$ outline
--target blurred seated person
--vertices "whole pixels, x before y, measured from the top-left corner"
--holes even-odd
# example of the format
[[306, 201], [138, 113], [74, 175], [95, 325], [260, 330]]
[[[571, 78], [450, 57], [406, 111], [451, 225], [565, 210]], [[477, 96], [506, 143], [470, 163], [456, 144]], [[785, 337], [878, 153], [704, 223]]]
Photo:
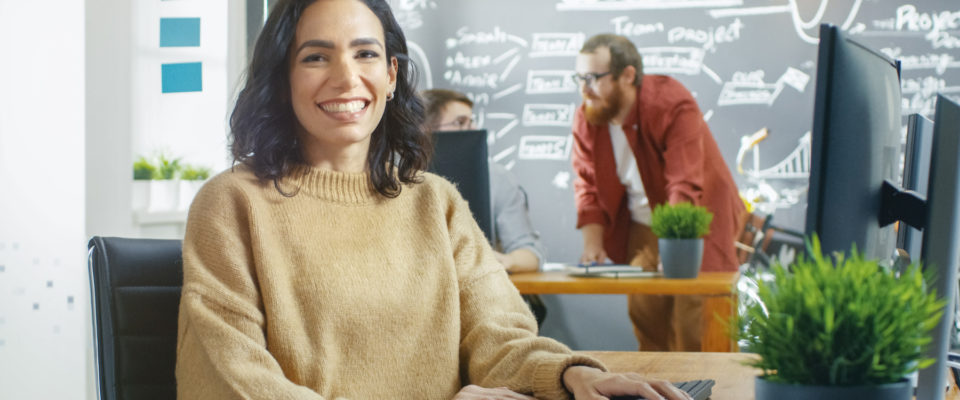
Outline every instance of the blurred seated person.
[[[508, 272], [530, 272], [539, 270], [543, 263], [543, 248], [539, 238], [539, 233], [533, 228], [528, 212], [528, 202], [526, 193], [509, 171], [498, 163], [490, 162], [489, 170], [495, 234], [497, 239], [495, 255]], [[420, 92], [425, 104], [425, 125], [429, 132], [477, 129], [474, 123], [472, 108], [474, 103], [462, 93], [444, 89], [431, 89]]]

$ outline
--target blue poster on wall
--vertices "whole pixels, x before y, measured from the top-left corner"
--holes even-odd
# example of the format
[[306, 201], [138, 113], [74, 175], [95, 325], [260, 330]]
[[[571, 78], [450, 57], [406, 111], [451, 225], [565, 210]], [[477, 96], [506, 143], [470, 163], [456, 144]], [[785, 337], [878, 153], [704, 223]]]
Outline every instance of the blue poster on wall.
[[176, 63], [162, 64], [162, 93], [193, 92], [198, 92], [202, 91], [202, 62], [192, 62], [190, 63]]
[[160, 18], [160, 47], [200, 47], [200, 18]]

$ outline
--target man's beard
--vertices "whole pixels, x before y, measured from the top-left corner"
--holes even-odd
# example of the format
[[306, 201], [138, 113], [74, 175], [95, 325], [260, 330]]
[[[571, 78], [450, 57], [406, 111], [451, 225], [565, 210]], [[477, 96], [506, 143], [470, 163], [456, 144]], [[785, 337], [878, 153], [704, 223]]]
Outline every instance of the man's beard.
[[[593, 125], [606, 125], [618, 114], [623, 103], [623, 93], [620, 86], [614, 86], [613, 90], [609, 97], [602, 100], [605, 105], [585, 106], [585, 112], [584, 114], [586, 121]], [[598, 103], [599, 98], [593, 102]]]

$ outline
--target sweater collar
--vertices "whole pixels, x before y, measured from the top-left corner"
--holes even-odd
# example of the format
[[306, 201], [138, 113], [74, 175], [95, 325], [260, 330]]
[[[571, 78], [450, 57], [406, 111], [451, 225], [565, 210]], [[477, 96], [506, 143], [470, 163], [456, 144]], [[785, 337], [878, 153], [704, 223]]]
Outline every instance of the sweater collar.
[[291, 190], [295, 191], [299, 190], [305, 194], [325, 200], [343, 203], [369, 203], [378, 199], [379, 194], [374, 187], [369, 172], [349, 173], [317, 168], [306, 165], [299, 165], [294, 168], [283, 181], [284, 191]]

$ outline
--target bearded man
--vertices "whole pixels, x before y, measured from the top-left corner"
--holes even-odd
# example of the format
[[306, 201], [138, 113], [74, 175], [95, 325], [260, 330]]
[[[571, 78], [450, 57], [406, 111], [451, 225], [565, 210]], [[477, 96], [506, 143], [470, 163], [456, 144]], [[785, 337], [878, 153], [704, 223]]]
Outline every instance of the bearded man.
[[[572, 162], [576, 174], [575, 189], [578, 226], [585, 242], [581, 263], [603, 263], [607, 260], [655, 269], [659, 262], [657, 239], [649, 229], [651, 208], [666, 203], [688, 202], [706, 207], [714, 216], [705, 240], [701, 271], [736, 271], [738, 267], [734, 243], [746, 211], [730, 172], [694, 98], [683, 85], [671, 77], [643, 74], [641, 57], [632, 42], [620, 35], [602, 34], [587, 39], [576, 59], [576, 79], [580, 85], [583, 103], [576, 113], [573, 124], [574, 150]], [[698, 296], [672, 296], [630, 295], [628, 299], [629, 312], [641, 351], [700, 351], [702, 298]]]

